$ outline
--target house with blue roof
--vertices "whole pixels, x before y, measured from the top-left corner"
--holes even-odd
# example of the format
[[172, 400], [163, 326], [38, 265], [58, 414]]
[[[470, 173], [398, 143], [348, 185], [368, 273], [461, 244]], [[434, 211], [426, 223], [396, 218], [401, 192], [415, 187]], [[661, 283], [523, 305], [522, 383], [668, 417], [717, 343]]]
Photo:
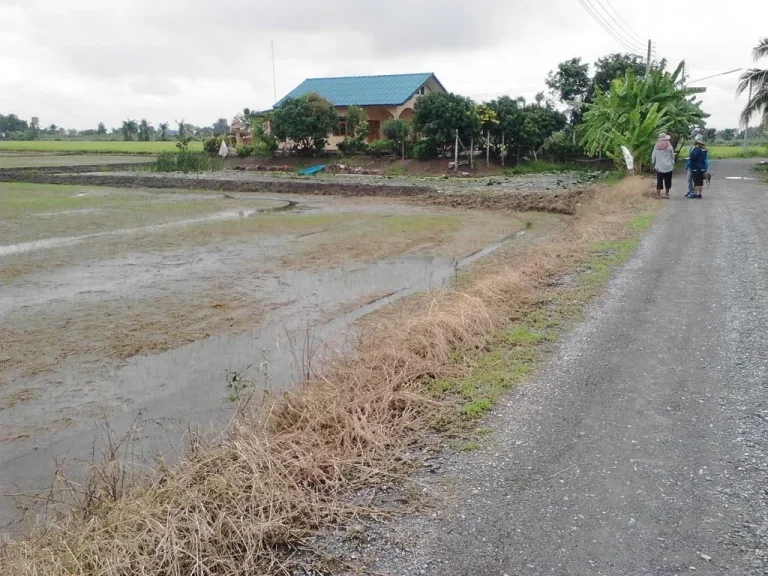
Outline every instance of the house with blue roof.
[[433, 92], [447, 92], [433, 73], [318, 78], [308, 78], [274, 105], [278, 107], [286, 98], [297, 98], [310, 93], [316, 93], [332, 103], [340, 117], [340, 127], [328, 138], [327, 149], [334, 150], [344, 139], [346, 132], [345, 114], [348, 107], [357, 106], [364, 108], [368, 117], [369, 141], [381, 139], [381, 124], [387, 120], [395, 118], [412, 121], [415, 102], [425, 94]]

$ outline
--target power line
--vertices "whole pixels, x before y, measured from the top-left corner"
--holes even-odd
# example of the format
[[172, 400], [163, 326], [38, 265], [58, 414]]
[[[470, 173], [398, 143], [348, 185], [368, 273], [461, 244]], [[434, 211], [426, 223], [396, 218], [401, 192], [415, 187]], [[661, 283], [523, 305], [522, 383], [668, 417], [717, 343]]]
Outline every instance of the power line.
[[633, 32], [631, 28], [623, 19], [611, 4], [610, 0], [595, 0], [603, 9], [608, 16], [626, 36], [627, 38], [640, 45], [643, 45], [643, 41], [638, 35]]
[[612, 27], [596, 10], [589, 0], [578, 0], [587, 13], [616, 41], [621, 44], [633, 54], [639, 56], [643, 55], [638, 47], [634, 46]]
[[[625, 46], [635, 51], [645, 52], [645, 41], [637, 41], [632, 38], [626, 36], [624, 32], [616, 28], [615, 24], [612, 24], [610, 20], [610, 14], [607, 13], [604, 6], [600, 4], [601, 0], [584, 0], [588, 6], [606, 31]], [[592, 2], [597, 2], [597, 6]]]
[[742, 68], [739, 68], [728, 71], [706, 77], [688, 81], [688, 83], [700, 82], [706, 80], [707, 80], [721, 76], [731, 74], [742, 70]]

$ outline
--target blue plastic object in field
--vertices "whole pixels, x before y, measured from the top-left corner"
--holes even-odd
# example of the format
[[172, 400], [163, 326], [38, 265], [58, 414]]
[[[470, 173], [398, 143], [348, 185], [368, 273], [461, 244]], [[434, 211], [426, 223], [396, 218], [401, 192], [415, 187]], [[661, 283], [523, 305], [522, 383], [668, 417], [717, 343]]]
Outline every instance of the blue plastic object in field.
[[319, 172], [325, 170], [326, 165], [314, 165], [301, 170], [298, 174], [305, 176], [314, 174]]

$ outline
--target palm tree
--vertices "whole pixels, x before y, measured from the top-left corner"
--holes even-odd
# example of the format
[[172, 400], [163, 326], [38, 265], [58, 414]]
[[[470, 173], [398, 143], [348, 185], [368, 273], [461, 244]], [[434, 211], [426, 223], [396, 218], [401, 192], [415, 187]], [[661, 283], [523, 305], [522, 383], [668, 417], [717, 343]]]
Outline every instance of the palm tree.
[[146, 119], [142, 119], [138, 127], [138, 139], [141, 141], [150, 141], [151, 131], [152, 133], [153, 128], [151, 125]]
[[166, 122], [164, 122], [159, 124], [160, 134], [160, 140], [165, 141], [167, 140], [168, 131], [169, 129], [169, 124]]
[[138, 126], [135, 120], [130, 119], [123, 121], [121, 130], [124, 140], [127, 141], [133, 140], [135, 136], [138, 132]]
[[[764, 126], [768, 126], [768, 69], [748, 69], [742, 76], [741, 75], [737, 91], [738, 96], [748, 90], [750, 97], [741, 115], [741, 122], [746, 125], [751, 117], [756, 113], [762, 116], [761, 122]], [[768, 37], [764, 37], [753, 50], [753, 56], [755, 61], [768, 56]]]

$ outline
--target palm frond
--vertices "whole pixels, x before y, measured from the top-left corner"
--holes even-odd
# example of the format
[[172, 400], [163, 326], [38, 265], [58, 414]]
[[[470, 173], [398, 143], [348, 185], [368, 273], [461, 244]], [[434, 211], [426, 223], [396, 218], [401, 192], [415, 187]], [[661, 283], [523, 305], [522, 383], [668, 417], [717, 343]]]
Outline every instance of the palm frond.
[[768, 86], [768, 70], [758, 69], [749, 69], [739, 77], [739, 82], [737, 86], [737, 96], [751, 89], [752, 91], [759, 90], [761, 86]]
[[753, 57], [756, 62], [764, 57], [768, 56], [768, 36], [760, 40], [758, 44], [753, 50]]
[[762, 114], [761, 122], [765, 122], [768, 117], [768, 70], [762, 71], [763, 82], [752, 84], [751, 97], [747, 103], [741, 115], [741, 121], [742, 125], [746, 125], [754, 114]]

